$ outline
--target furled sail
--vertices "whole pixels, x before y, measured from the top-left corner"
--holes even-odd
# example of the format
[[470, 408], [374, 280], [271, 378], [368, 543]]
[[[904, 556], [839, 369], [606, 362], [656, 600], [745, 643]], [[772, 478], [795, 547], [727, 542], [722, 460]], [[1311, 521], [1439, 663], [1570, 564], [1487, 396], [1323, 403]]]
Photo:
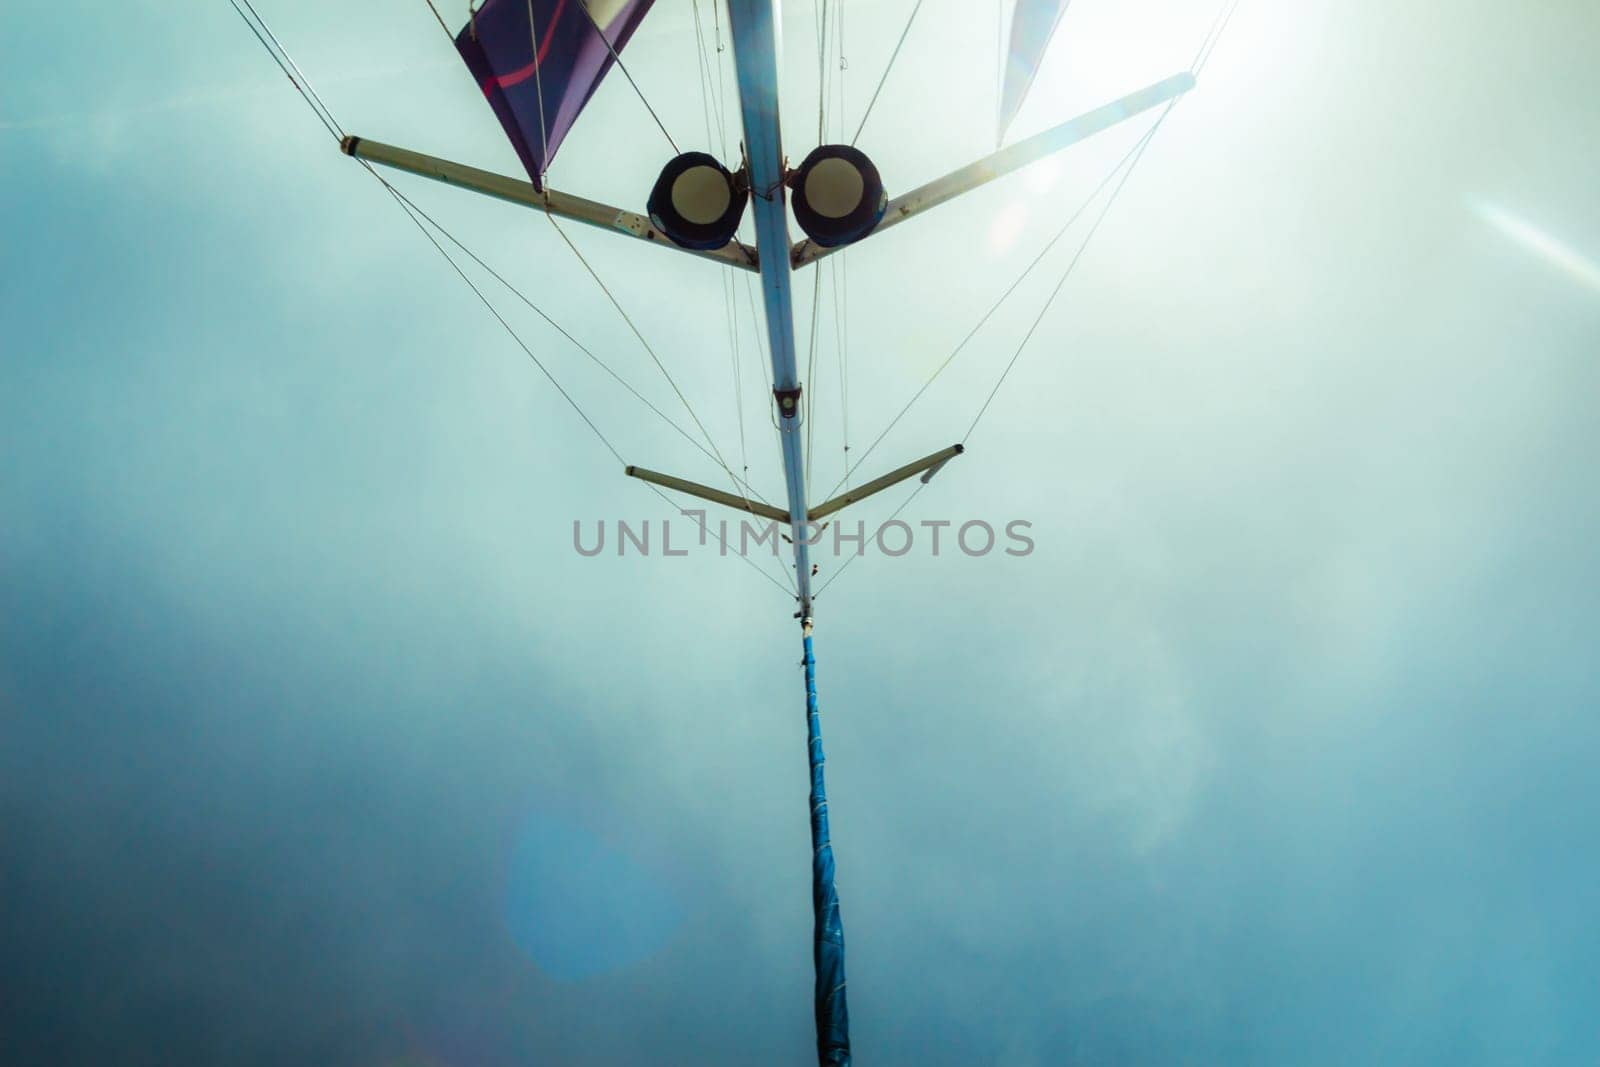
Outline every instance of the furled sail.
[[1068, 5], [1069, 0], [1017, 0], [1013, 13], [1009, 46], [1006, 55], [1002, 96], [997, 129], [997, 142], [1002, 141], [1033, 83], [1035, 75], [1056, 29]]
[[487, 0], [474, 12], [455, 40], [456, 46], [500, 121], [536, 188], [542, 189], [545, 169], [591, 96], [652, 5], [654, 0]]

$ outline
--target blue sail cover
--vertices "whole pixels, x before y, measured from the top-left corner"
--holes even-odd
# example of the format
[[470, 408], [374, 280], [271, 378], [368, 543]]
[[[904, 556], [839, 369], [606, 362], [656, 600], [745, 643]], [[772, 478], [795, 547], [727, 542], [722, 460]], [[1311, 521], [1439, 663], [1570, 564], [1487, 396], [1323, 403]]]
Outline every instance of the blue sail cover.
[[825, 761], [821, 739], [812, 638], [808, 628], [803, 640], [807, 704], [808, 750], [811, 778], [811, 823], [813, 854], [814, 953], [815, 986], [814, 991], [815, 1019], [819, 1064], [823, 1067], [848, 1067], [851, 1062], [845, 985], [844, 942], [840, 909], [834, 882], [834, 863], [830, 839], [824, 773]]
[[486, 0], [456, 37], [457, 48], [500, 121], [536, 188], [543, 189], [543, 175], [552, 157], [614, 61], [612, 48], [619, 54], [652, 5], [653, 0], [586, 0], [567, 0]]
[[1002, 141], [1033, 83], [1036, 73], [1056, 29], [1068, 5], [1069, 0], [1017, 0], [1013, 13], [1009, 46], [1006, 57], [1002, 97], [998, 121], [997, 142]]

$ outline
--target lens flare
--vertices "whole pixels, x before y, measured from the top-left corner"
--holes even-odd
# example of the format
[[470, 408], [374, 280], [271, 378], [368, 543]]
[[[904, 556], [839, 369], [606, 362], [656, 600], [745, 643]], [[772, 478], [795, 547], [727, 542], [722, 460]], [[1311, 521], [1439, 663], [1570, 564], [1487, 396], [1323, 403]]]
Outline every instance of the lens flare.
[[577, 823], [535, 810], [526, 817], [507, 865], [506, 923], [514, 942], [547, 974], [560, 980], [577, 981], [624, 968], [652, 956], [673, 936], [684, 916], [676, 895], [654, 870]]
[[1600, 265], [1523, 218], [1491, 203], [1479, 201], [1472, 205], [1478, 216], [1518, 244], [1558, 267], [1575, 280], [1600, 293]]

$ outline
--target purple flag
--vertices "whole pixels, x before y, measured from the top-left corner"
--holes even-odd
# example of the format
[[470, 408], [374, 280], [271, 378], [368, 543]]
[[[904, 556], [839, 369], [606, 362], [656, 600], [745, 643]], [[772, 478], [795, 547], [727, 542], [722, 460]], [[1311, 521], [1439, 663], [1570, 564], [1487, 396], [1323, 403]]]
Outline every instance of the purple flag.
[[456, 37], [457, 48], [500, 121], [536, 188], [543, 189], [543, 174], [561, 142], [613, 63], [612, 49], [619, 54], [652, 5], [654, 0], [486, 0]]
[[1006, 131], [1020, 109], [1069, 0], [1017, 0], [1013, 14], [1009, 47], [1006, 58], [1003, 93], [998, 125], [997, 141], [1003, 141]]

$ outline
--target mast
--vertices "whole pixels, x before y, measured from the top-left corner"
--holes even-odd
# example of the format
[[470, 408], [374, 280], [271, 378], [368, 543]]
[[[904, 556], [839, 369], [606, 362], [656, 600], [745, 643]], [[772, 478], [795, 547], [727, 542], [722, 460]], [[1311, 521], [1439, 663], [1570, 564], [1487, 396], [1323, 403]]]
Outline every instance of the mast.
[[835, 884], [824, 777], [824, 760], [816, 690], [812, 630], [807, 491], [800, 431], [802, 406], [795, 347], [784, 159], [779, 123], [778, 40], [778, 0], [729, 0], [728, 6], [749, 171], [762, 288], [785, 473], [803, 639], [810, 780], [810, 823], [813, 851], [814, 1005], [818, 1061], [823, 1067], [848, 1067], [850, 1060], [842, 926]]
[[802, 406], [796, 359], [784, 161], [779, 123], [778, 42], [778, 0], [730, 0], [728, 5], [749, 172], [758, 256], [791, 525], [800, 619], [812, 616], [805, 470], [800, 430]]

